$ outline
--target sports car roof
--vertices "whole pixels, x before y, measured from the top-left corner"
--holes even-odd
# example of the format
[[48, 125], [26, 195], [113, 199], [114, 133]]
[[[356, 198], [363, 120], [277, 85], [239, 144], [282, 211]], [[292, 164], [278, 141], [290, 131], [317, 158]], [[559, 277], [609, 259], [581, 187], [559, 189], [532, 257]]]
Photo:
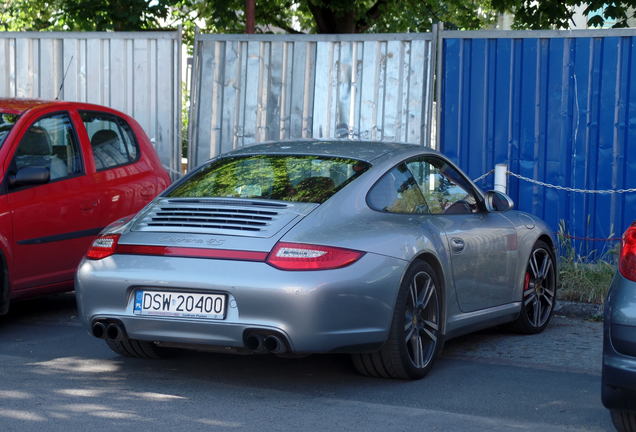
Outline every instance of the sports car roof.
[[[411, 153], [415, 150], [430, 150], [417, 145], [387, 142], [329, 139], [306, 139], [302, 140], [294, 140], [262, 143], [257, 145], [247, 146], [223, 155], [224, 156], [255, 154], [300, 154], [334, 156], [355, 159], [369, 162], [379, 157], [389, 153], [397, 154], [402, 153]], [[430, 153], [435, 153], [432, 149]]]

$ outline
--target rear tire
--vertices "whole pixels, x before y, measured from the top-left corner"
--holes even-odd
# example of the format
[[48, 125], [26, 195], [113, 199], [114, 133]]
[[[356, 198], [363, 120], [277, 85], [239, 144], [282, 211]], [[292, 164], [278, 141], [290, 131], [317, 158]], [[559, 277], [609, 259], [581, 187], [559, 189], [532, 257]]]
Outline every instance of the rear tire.
[[357, 371], [365, 376], [405, 379], [421, 379], [429, 372], [442, 345], [441, 322], [441, 285], [434, 269], [427, 262], [416, 262], [407, 272], [399, 290], [388, 340], [378, 352], [352, 354], [353, 364]]
[[110, 349], [116, 353], [125, 357], [151, 359], [156, 359], [164, 357], [164, 350], [151, 342], [131, 339], [113, 340], [106, 339], [106, 342]]
[[636, 432], [636, 411], [618, 410], [610, 410], [612, 420], [614, 425], [618, 432]]
[[522, 291], [522, 306], [518, 319], [512, 323], [512, 329], [523, 334], [534, 334], [542, 332], [548, 326], [555, 305], [557, 288], [556, 277], [555, 257], [549, 245], [540, 239], [535, 244], [529, 257], [524, 279], [524, 285]]

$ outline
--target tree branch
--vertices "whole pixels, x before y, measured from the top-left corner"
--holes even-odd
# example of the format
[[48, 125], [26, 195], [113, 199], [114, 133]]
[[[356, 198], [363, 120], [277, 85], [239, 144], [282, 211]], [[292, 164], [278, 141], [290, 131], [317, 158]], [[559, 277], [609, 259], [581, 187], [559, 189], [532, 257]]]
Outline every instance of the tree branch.
[[388, 4], [391, 0], [377, 0], [367, 11], [356, 23], [356, 32], [363, 32], [367, 30], [372, 25], [373, 21], [375, 21], [380, 17], [383, 10], [384, 6]]
[[332, 31], [331, 27], [328, 23], [323, 14], [325, 9], [317, 6], [310, 1], [308, 1], [307, 6], [310, 12], [313, 16], [317, 26], [318, 33], [331, 33]]
[[283, 21], [282, 21], [277, 18], [272, 18], [267, 21], [269, 21], [271, 25], [278, 27], [287, 32], [293, 34], [305, 34], [304, 32], [296, 30], [294, 28]]

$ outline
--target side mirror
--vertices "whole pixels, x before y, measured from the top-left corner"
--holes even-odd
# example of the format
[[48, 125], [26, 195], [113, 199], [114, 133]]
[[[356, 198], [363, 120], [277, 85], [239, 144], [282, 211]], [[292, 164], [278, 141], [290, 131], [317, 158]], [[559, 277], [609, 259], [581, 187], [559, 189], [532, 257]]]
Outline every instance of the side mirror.
[[486, 193], [486, 204], [489, 211], [497, 211], [502, 212], [510, 210], [514, 207], [514, 203], [512, 199], [507, 195], [502, 192], [491, 190]]
[[31, 185], [44, 184], [49, 182], [50, 178], [50, 171], [48, 167], [36, 166], [21, 167], [15, 175], [9, 175], [9, 185], [12, 187], [17, 187]]

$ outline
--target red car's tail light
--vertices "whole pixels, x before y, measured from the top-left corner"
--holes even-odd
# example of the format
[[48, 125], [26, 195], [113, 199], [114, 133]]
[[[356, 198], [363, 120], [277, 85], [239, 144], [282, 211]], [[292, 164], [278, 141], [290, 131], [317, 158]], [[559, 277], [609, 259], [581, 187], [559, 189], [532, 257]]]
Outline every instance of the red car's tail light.
[[88, 251], [86, 256], [90, 259], [97, 260], [102, 259], [114, 254], [116, 250], [118, 241], [120, 236], [119, 234], [110, 234], [106, 235], [103, 235], [96, 238], [91, 245]]
[[620, 272], [624, 277], [633, 281], [636, 281], [636, 224], [632, 224], [625, 232], [623, 236], [622, 241], [618, 267]]
[[266, 262], [276, 268], [284, 270], [323, 270], [340, 268], [350, 265], [362, 257], [365, 253], [359, 251], [334, 247], [282, 242], [277, 244], [267, 257]]

